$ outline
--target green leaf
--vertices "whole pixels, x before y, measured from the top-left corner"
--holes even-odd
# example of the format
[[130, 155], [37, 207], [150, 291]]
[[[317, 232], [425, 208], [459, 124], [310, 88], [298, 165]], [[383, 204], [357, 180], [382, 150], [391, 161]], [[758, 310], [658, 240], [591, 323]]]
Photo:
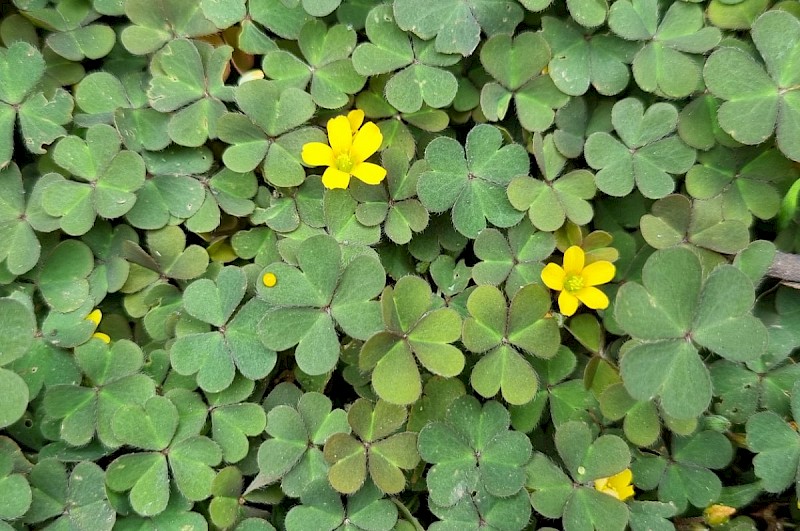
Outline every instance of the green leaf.
[[599, 528], [613, 530], [625, 530], [629, 515], [627, 506], [615, 498], [591, 488], [582, 487], [577, 489], [565, 504], [563, 518], [565, 529], [595, 529]]
[[416, 401], [421, 394], [422, 384], [417, 362], [434, 374], [450, 377], [460, 374], [464, 366], [464, 357], [459, 350], [450, 344], [460, 338], [461, 320], [455, 311], [444, 308], [432, 309], [433, 298], [429, 286], [418, 277], [406, 276], [399, 280], [394, 289], [386, 288], [381, 298], [383, 317], [387, 331], [372, 336], [361, 348], [359, 366], [364, 370], [373, 370], [372, 382], [378, 396], [391, 403], [405, 405]]
[[788, 13], [780, 10], [762, 14], [753, 24], [752, 35], [757, 48], [767, 67], [766, 71], [751, 55], [737, 48], [721, 48], [709, 57], [704, 70], [705, 82], [712, 94], [724, 100], [719, 110], [718, 117], [721, 127], [736, 140], [745, 144], [760, 144], [776, 132], [777, 147], [789, 158], [796, 161], [800, 159], [800, 151], [797, 147], [800, 130], [794, 125], [797, 121], [797, 58], [788, 51], [797, 47], [800, 40], [800, 21]]
[[29, 399], [29, 392], [28, 387], [23, 379], [15, 373], [6, 369], [0, 368], [0, 391], [1, 401], [0, 426], [6, 427], [14, 423], [22, 417], [27, 407]]
[[749, 240], [749, 230], [745, 223], [736, 219], [724, 219], [719, 209], [714, 207], [713, 203], [699, 201], [692, 203], [684, 196], [670, 195], [653, 204], [652, 213], [641, 217], [641, 226], [642, 234], [647, 242], [658, 249], [672, 247], [688, 241], [694, 245], [721, 253], [732, 254], [738, 252], [746, 246]]
[[310, 95], [298, 89], [290, 88], [281, 91], [279, 83], [262, 80], [254, 80], [238, 87], [235, 92], [236, 102], [245, 114], [269, 136], [278, 136], [306, 122], [314, 113], [315, 107]]
[[[572, 97], [585, 94], [591, 84], [601, 95], [614, 95], [619, 93], [628, 85], [630, 78], [629, 64], [638, 48], [636, 44], [627, 42], [610, 35], [594, 35], [589, 39], [581, 29], [570, 23], [551, 17], [542, 17], [543, 35], [552, 49], [554, 57], [549, 61], [549, 70], [552, 79], [558, 89]], [[606, 2], [594, 2], [594, 6], [601, 6]]]
[[66, 135], [66, 131], [63, 126], [69, 123], [72, 118], [73, 100], [69, 93], [61, 89], [57, 89], [49, 99], [41, 92], [35, 94], [26, 99], [18, 109], [19, 120], [23, 142], [30, 153], [41, 154], [45, 153], [44, 145], [48, 145], [57, 139]]
[[201, 0], [200, 8], [207, 19], [214, 23], [218, 28], [222, 29], [227, 28], [245, 19], [247, 11], [245, 0]]
[[795, 171], [790, 162], [774, 149], [756, 153], [746, 150], [734, 152], [719, 146], [698, 158], [699, 164], [690, 169], [686, 177], [687, 189], [692, 196], [699, 199], [715, 199], [723, 202], [723, 215], [728, 219], [739, 219], [746, 223], [752, 222], [753, 216], [762, 219], [770, 219], [778, 213], [781, 199], [778, 191], [784, 182], [780, 176], [793, 176]]
[[259, 326], [260, 337], [266, 346], [275, 350], [284, 350], [296, 345], [295, 357], [301, 370], [310, 375], [324, 374], [333, 368], [338, 360], [340, 347], [334, 327], [334, 320], [347, 334], [365, 340], [380, 328], [378, 305], [370, 300], [379, 294], [385, 283], [383, 268], [377, 260], [366, 255], [355, 259], [342, 270], [341, 264], [342, 256], [339, 245], [331, 236], [319, 235], [303, 241], [296, 252], [300, 269], [281, 263], [271, 264], [264, 272], [272, 272], [277, 278], [277, 284], [269, 289], [259, 282], [259, 295], [270, 308]]
[[633, 97], [616, 102], [612, 112], [612, 122], [622, 142], [605, 132], [595, 132], [586, 140], [585, 155], [588, 164], [598, 171], [595, 181], [599, 190], [610, 195], [621, 197], [629, 194], [635, 185], [647, 198], [662, 198], [674, 190], [674, 184], [671, 174], [682, 174], [689, 170], [695, 161], [695, 151], [687, 146], [675, 135], [671, 135], [677, 125], [678, 112], [672, 105], [661, 102], [654, 104], [645, 111], [642, 103]]
[[132, 508], [139, 514], [143, 516], [154, 516], [165, 510], [170, 497], [168, 467], [166, 457], [159, 453], [147, 452], [126, 454], [119, 457], [110, 463], [107, 470], [106, 483], [109, 489], [118, 492], [125, 492], [130, 491], [129, 498]]
[[72, 61], [81, 61], [85, 59], [99, 59], [106, 56], [111, 50], [116, 42], [116, 35], [112, 28], [103, 24], [92, 24], [70, 31], [50, 34], [47, 39], [47, 45], [60, 56]]
[[[764, 489], [769, 492], [778, 493], [783, 491], [799, 480], [800, 476], [800, 435], [790, 427], [786, 421], [771, 411], [765, 411], [753, 415], [747, 422], [747, 444], [749, 449], [757, 454], [754, 460], [755, 474], [761, 479]], [[799, 387], [795, 386], [795, 397]]]
[[481, 62], [488, 73], [510, 91], [516, 91], [531, 79], [539, 75], [551, 58], [549, 46], [541, 33], [526, 32], [518, 35], [512, 40], [511, 36], [506, 34], [496, 35], [487, 40], [481, 49], [480, 56]]
[[31, 505], [32, 497], [31, 489], [25, 477], [21, 474], [11, 474], [0, 477], [0, 497], [3, 501], [0, 504], [0, 519], [5, 520], [14, 520], [24, 515], [28, 510]]
[[142, 406], [135, 405], [120, 408], [114, 416], [112, 424], [115, 435], [125, 443], [146, 450], [160, 451], [168, 447], [178, 426], [178, 412], [174, 404], [167, 398], [159, 396], [153, 396]]
[[228, 320], [238, 306], [245, 294], [246, 278], [242, 270], [233, 266], [224, 267], [218, 274], [216, 282], [206, 279], [200, 279], [195, 281], [186, 288], [183, 298], [184, 306], [189, 314], [198, 319], [218, 327], [223, 326]]
[[31, 343], [37, 330], [36, 320], [30, 308], [21, 302], [10, 298], [0, 298], [0, 333], [5, 339], [0, 347], [0, 366], [5, 366], [23, 356], [31, 347]]
[[[429, 470], [426, 478], [432, 502], [443, 507], [453, 506], [476, 490], [480, 482], [487, 491], [494, 496], [510, 497], [521, 489], [525, 481], [525, 472], [521, 467], [530, 459], [531, 449], [530, 440], [520, 432], [508, 431], [509, 421], [508, 413], [499, 403], [492, 401], [486, 403], [482, 408], [475, 397], [466, 396], [456, 400], [448, 410], [445, 421], [429, 423], [420, 432], [418, 446], [422, 459], [435, 465]], [[480, 452], [481, 460], [476, 459], [476, 452]]]
[[55, 247], [46, 260], [39, 276], [39, 289], [48, 304], [54, 309], [61, 312], [69, 312], [77, 309], [89, 299], [90, 289], [88, 278], [94, 268], [94, 256], [89, 247], [77, 240], [66, 240]]
[[301, 29], [304, 24], [311, 19], [298, 1], [292, 5], [282, 0], [266, 0], [249, 6], [253, 20], [263, 25], [271, 31], [284, 39], [297, 39]]
[[555, 441], [558, 452], [575, 480], [582, 483], [612, 476], [628, 468], [630, 461], [630, 453], [624, 440], [614, 435], [603, 435], [595, 440], [588, 425], [582, 422], [570, 421], [559, 426], [556, 432]]
[[244, 458], [249, 450], [249, 442], [247, 438], [259, 435], [264, 429], [266, 425], [266, 415], [263, 409], [257, 404], [244, 403], [224, 406], [214, 409], [211, 414], [213, 439], [222, 448], [224, 460], [229, 463], [235, 463]]
[[32, 91], [43, 75], [45, 70], [45, 62], [39, 50], [24, 41], [17, 41], [6, 49], [0, 49], [0, 98], [3, 102], [13, 105], [21, 104], [26, 96]]
[[422, 0], [397, 0], [394, 4], [394, 12], [397, 24], [403, 31], [411, 31], [423, 40], [435, 38], [436, 50], [441, 53], [458, 53], [464, 56], [471, 55], [478, 45], [481, 30], [490, 36], [499, 33], [513, 33], [514, 29], [522, 20], [523, 12], [519, 6], [506, 0], [444, 0], [433, 5]]
[[446, 137], [440, 137], [431, 142], [426, 149], [426, 159], [431, 169], [419, 176], [418, 189], [420, 201], [430, 212], [441, 212], [451, 209], [454, 227], [463, 235], [473, 238], [486, 227], [486, 220], [499, 227], [514, 226], [523, 216], [513, 208], [506, 197], [505, 189], [512, 178], [528, 172], [527, 156], [523, 148], [517, 144], [503, 145], [502, 135], [499, 130], [489, 125], [479, 125], [472, 129], [467, 137], [466, 152], [457, 141]]
[[212, 483], [216, 473], [213, 467], [219, 464], [222, 458], [222, 452], [219, 446], [210, 439], [202, 436], [193, 436], [171, 445], [168, 458], [171, 471], [177, 487], [181, 494], [190, 501], [200, 501], [208, 498], [211, 494]]
[[365, 25], [366, 33], [370, 42], [360, 44], [353, 52], [353, 65], [358, 73], [365, 76], [388, 73], [408, 65], [414, 60], [414, 53], [407, 35], [395, 24], [391, 6], [386, 3], [375, 7], [368, 14]]
[[571, 496], [573, 491], [572, 480], [544, 454], [536, 452], [531, 460], [525, 467], [527, 476], [526, 487], [531, 492], [531, 504], [536, 511], [549, 518], [559, 518], [562, 514], [566, 503]]
[[133, 0], [125, 2], [125, 14], [133, 24], [125, 28], [120, 35], [120, 39], [125, 48], [134, 55], [145, 55], [156, 51], [172, 39], [176, 37], [196, 37], [213, 34], [218, 30], [212, 22], [205, 18], [204, 14], [200, 7], [200, 2], [196, 0], [173, 0], [154, 6], [146, 0]]

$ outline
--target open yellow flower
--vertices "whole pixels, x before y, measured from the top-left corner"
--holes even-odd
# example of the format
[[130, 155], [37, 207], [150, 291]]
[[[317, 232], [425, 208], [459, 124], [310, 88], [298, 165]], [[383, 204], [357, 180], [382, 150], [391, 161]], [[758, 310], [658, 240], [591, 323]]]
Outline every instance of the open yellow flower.
[[301, 153], [303, 162], [311, 166], [328, 166], [322, 177], [323, 185], [327, 188], [348, 188], [351, 176], [371, 185], [379, 184], [386, 177], [386, 170], [380, 166], [365, 161], [379, 149], [383, 139], [380, 129], [372, 122], [363, 123], [364, 115], [363, 111], [353, 110], [346, 116], [338, 116], [329, 120], [327, 124], [328, 139], [330, 145], [318, 142], [311, 142], [304, 145]]
[[595, 286], [610, 282], [615, 274], [615, 266], [609, 261], [602, 260], [585, 265], [585, 254], [582, 248], [573, 245], [564, 252], [563, 267], [553, 263], [547, 264], [541, 274], [541, 278], [545, 285], [551, 289], [561, 292], [558, 298], [560, 312], [567, 316], [573, 315], [581, 303], [592, 309], [604, 309], [608, 307], [609, 303], [608, 297]]
[[[85, 319], [93, 323], [96, 329], [99, 325], [102, 319], [102, 313], [100, 309], [94, 309]], [[104, 342], [108, 344], [110, 343], [110, 338], [107, 334], [100, 332], [96, 332], [90, 337], [99, 339]]]
[[601, 478], [594, 481], [594, 486], [597, 491], [613, 496], [621, 501], [625, 501], [634, 496], [634, 488], [631, 484], [632, 478], [632, 473], [630, 469], [626, 469], [621, 472], [613, 476], [606, 478]]

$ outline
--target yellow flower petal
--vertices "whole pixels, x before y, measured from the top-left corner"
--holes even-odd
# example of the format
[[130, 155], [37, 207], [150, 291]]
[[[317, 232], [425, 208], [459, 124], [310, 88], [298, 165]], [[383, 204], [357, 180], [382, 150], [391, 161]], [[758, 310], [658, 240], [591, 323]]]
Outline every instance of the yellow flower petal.
[[354, 136], [351, 151], [351, 157], [354, 162], [363, 162], [375, 153], [379, 149], [383, 139], [382, 133], [376, 124], [372, 122], [366, 122]]
[[327, 129], [330, 146], [333, 150], [333, 154], [334, 158], [343, 153], [349, 153], [352, 143], [353, 135], [352, 135], [350, 123], [346, 116], [338, 116], [327, 121]]
[[626, 487], [616, 490], [617, 498], [624, 502], [634, 496], [634, 487], [631, 485], [626, 486]]
[[102, 341], [107, 344], [111, 343], [110, 342], [110, 338], [107, 334], [98, 332], [97, 332], [92, 335], [92, 338], [100, 339]]
[[351, 131], [353, 135], [357, 132], [363, 123], [365, 115], [363, 111], [359, 109], [353, 109], [347, 114], [347, 118], [350, 123]]
[[566, 250], [564, 254], [563, 264], [563, 268], [567, 274], [580, 274], [584, 267], [585, 259], [585, 255], [583, 249], [577, 246], [572, 246]]
[[584, 280], [586, 286], [596, 286], [610, 282], [613, 278], [616, 272], [615, 267], [611, 262], [600, 260], [586, 265], [581, 274]]
[[270, 272], [268, 272], [263, 275], [262, 280], [262, 281], [265, 286], [270, 288], [275, 286], [277, 282], [277, 278], [275, 274]]
[[325, 187], [329, 189], [342, 188], [347, 188], [350, 181], [350, 175], [337, 169], [334, 167], [328, 167], [325, 171], [322, 177], [322, 182]]
[[576, 312], [579, 305], [579, 301], [577, 297], [573, 295], [566, 291], [561, 291], [558, 298], [558, 302], [560, 311], [563, 315], [567, 316], [571, 316]]
[[541, 278], [545, 285], [550, 289], [560, 291], [564, 289], [565, 272], [558, 264], [550, 263], [546, 265], [541, 274]]
[[351, 172], [353, 176], [368, 184], [373, 185], [379, 184], [385, 177], [387, 172], [384, 168], [375, 164], [366, 162], [361, 162], [354, 167]]
[[626, 469], [615, 475], [608, 478], [608, 483], [612, 488], [617, 489], [623, 488], [627, 486], [631, 483], [633, 477], [631, 469]]
[[575, 295], [583, 304], [592, 309], [604, 309], [608, 307], [609, 303], [609, 299], [602, 291], [595, 287], [585, 287], [576, 292]]
[[87, 316], [85, 319], [94, 323], [95, 327], [97, 327], [100, 323], [102, 319], [102, 313], [100, 309], [96, 309], [91, 312]]
[[332, 148], [326, 144], [318, 142], [311, 142], [304, 145], [302, 149], [301, 156], [304, 163], [311, 166], [332, 166], [335, 162]]

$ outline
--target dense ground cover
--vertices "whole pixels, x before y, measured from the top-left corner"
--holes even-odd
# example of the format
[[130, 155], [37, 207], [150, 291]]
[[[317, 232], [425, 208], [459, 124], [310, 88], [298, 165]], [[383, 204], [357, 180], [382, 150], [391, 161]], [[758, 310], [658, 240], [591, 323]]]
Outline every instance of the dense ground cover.
[[800, 246], [800, 1], [740, 0], [14, 0], [0, 5], [0, 507], [0, 529], [107, 530], [235, 529], [239, 531], [545, 529], [587, 530], [792, 529], [799, 520], [800, 423], [800, 269], [793, 254]]

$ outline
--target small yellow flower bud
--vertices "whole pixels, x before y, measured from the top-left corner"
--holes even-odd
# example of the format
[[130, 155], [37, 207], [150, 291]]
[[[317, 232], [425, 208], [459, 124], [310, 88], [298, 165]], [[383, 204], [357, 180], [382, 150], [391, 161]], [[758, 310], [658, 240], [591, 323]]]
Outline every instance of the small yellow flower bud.
[[92, 335], [92, 338], [100, 339], [102, 341], [107, 344], [109, 344], [111, 340], [109, 336], [107, 334], [99, 332], [97, 332]]
[[262, 279], [263, 283], [266, 287], [270, 288], [275, 286], [277, 282], [277, 278], [275, 274], [270, 272], [268, 272], [263, 275]]
[[732, 516], [736, 513], [736, 509], [729, 506], [719, 504], [715, 504], [708, 507], [704, 510], [703, 516], [706, 523], [711, 526], [719, 526], [728, 522], [731, 516]]

